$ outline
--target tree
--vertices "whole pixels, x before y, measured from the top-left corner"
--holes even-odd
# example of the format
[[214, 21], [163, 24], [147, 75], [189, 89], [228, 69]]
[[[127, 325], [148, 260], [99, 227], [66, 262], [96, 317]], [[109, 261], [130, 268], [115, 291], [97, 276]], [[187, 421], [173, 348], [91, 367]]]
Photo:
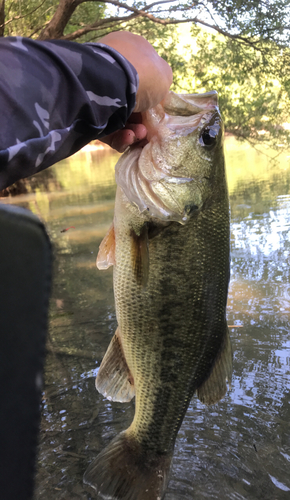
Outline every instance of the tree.
[[[200, 1], [158, 0], [148, 4], [143, 1], [126, 2], [115, 0], [100, 1], [88, 0], [20, 0], [16, 5], [13, 0], [0, 0], [0, 35], [22, 35], [40, 39], [57, 38], [78, 41], [95, 41], [108, 32], [123, 29], [142, 34], [154, 45], [159, 53], [172, 65], [174, 72], [174, 89], [178, 91], [195, 92], [215, 89], [219, 91], [220, 101], [228, 131], [255, 143], [263, 141], [279, 149], [280, 145], [290, 145], [290, 132], [283, 124], [290, 121], [290, 0], [210, 0]], [[185, 53], [178, 50], [179, 33], [176, 28], [184, 23], [191, 24], [193, 41]], [[203, 31], [202, 26], [211, 32]]]
[[[21, 0], [17, 4], [12, 0], [0, 0], [3, 4], [2, 11], [6, 13], [2, 15], [3, 24], [2, 31], [3, 36], [15, 36], [19, 35], [34, 38], [44, 39], [47, 38], [63, 38], [64, 32], [67, 34], [77, 31], [81, 25], [88, 25], [92, 19], [101, 19], [104, 15], [106, 8], [105, 4], [92, 1], [74, 0], [41, 0]], [[46, 36], [40, 34], [45, 31]]]
[[[269, 41], [260, 44], [258, 49], [250, 45], [240, 43], [233, 39], [207, 33], [199, 29], [194, 28], [195, 40], [198, 50], [192, 55], [188, 65], [191, 69], [191, 74], [194, 79], [194, 90], [200, 92], [204, 92], [214, 87], [219, 93], [220, 106], [226, 125], [227, 131], [240, 138], [246, 139], [253, 145], [260, 143], [266, 144], [279, 151], [290, 145], [289, 126], [286, 124], [290, 122], [290, 77], [289, 72], [290, 62], [288, 49], [282, 52], [277, 44]], [[184, 85], [189, 80], [181, 77], [180, 84], [187, 92], [191, 87]]]
[[[29, 0], [20, 0], [16, 5], [13, 0], [6, 0], [6, 15], [9, 19], [4, 22], [4, 28], [13, 21], [18, 21], [27, 16], [34, 24], [37, 17], [31, 18], [32, 14], [37, 12], [38, 24], [43, 23], [39, 38], [62, 38], [70, 40], [76, 40], [88, 33], [94, 33], [95, 37], [103, 35], [104, 30], [113, 30], [120, 29], [123, 24], [138, 19], [148, 19], [162, 26], [189, 22], [208, 27], [229, 38], [258, 47], [261, 41], [265, 41], [278, 43], [282, 47], [289, 47], [290, 35], [290, 21], [289, 14], [290, 0], [222, 0], [188, 1], [183, 3], [178, 0], [158, 0], [150, 4], [141, 1], [125, 2], [117, 0], [105, 0], [101, 1], [87, 0]], [[66, 27], [77, 9], [80, 28], [68, 33]], [[83, 12], [80, 7], [84, 4], [88, 4], [92, 7], [98, 5], [97, 9], [89, 8], [90, 17], [80, 21]], [[31, 37], [38, 31], [39, 27], [31, 26]], [[115, 11], [114, 15], [109, 14], [108, 6], [115, 6]], [[5, 0], [1, 0], [0, 6], [4, 12]], [[104, 15], [104, 7], [107, 7], [105, 15], [100, 16], [100, 12]]]

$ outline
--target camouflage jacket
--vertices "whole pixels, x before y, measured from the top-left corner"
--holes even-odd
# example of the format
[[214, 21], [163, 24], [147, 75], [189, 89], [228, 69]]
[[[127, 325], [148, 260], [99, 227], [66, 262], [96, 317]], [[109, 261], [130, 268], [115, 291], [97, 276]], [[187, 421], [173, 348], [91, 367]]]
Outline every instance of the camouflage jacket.
[[132, 65], [121, 55], [113, 49], [105, 45], [96, 43], [81, 44], [59, 40], [45, 41], [38, 41], [17, 37], [0, 38], [0, 190], [20, 179], [34, 174], [44, 169], [77, 151], [91, 140], [105, 136], [123, 127], [135, 106], [136, 91], [138, 86], [138, 76]]

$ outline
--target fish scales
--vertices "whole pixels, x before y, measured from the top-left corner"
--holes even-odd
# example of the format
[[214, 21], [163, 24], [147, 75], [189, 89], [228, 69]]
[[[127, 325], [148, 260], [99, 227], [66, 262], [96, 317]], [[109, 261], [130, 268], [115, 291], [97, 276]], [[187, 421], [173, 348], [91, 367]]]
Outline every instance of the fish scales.
[[[225, 307], [227, 295], [229, 252], [228, 248], [229, 232], [224, 220], [229, 217], [225, 194], [221, 193], [222, 201], [212, 200], [214, 207], [201, 212], [184, 226], [176, 223], [164, 228], [160, 234], [149, 241], [150, 268], [148, 282], [146, 288], [131, 282], [132, 270], [130, 227], [116, 231], [116, 266], [114, 270], [114, 285], [118, 323], [122, 332], [122, 343], [127, 363], [136, 383], [136, 415], [132, 427], [138, 440], [161, 453], [168, 451], [175, 439], [179, 426], [172, 429], [172, 422], [181, 421], [190, 399], [209, 371], [223, 338], [225, 327]], [[156, 421], [156, 415], [160, 415], [163, 407], [165, 413], [164, 420]], [[116, 210], [116, 219], [118, 227], [118, 217], [122, 217], [122, 211]], [[167, 386], [169, 390], [164, 398], [162, 396]]]
[[[135, 416], [130, 427], [114, 439], [90, 466], [83, 480], [104, 498], [131, 500], [158, 500], [164, 496], [176, 437], [193, 394], [197, 391], [201, 400], [208, 404], [215, 402], [225, 394], [225, 379], [230, 380], [232, 357], [225, 316], [229, 275], [229, 211], [222, 145], [222, 127], [213, 92], [201, 101], [206, 110], [194, 111], [194, 122], [189, 121], [195, 101], [193, 97], [189, 107], [189, 118], [178, 117], [178, 124], [160, 108], [143, 118], [152, 139], [141, 154], [144, 178], [146, 182], [146, 161], [154, 161], [154, 150], [165, 156], [159, 163], [166, 163], [166, 176], [162, 177], [162, 168], [159, 172], [162, 190], [156, 182], [156, 168], [144, 191], [135, 184], [128, 189], [130, 171], [126, 170], [126, 184], [122, 185], [117, 168], [117, 188], [114, 223], [100, 248], [100, 255], [108, 242], [114, 240], [114, 261], [107, 262], [114, 265], [114, 290], [118, 326], [115, 343], [109, 348], [101, 366], [96, 383], [99, 391], [115, 400], [128, 401], [135, 392]], [[188, 97], [173, 94], [175, 102], [168, 100], [171, 113], [178, 99], [182, 99], [181, 107], [186, 115]], [[117, 371], [122, 381], [122, 396], [110, 381]], [[130, 168], [134, 169], [134, 179], [139, 164], [131, 161]], [[137, 199], [141, 192], [144, 198], [146, 190], [150, 195], [144, 200]], [[160, 196], [161, 203], [152, 205], [156, 196]], [[170, 169], [174, 176], [165, 183]], [[153, 143], [159, 133], [159, 148]], [[113, 353], [117, 342], [119, 347], [118, 356]], [[202, 148], [202, 141], [209, 142], [209, 147]], [[123, 362], [127, 369], [121, 368], [120, 351]], [[127, 164], [120, 162], [119, 171]]]

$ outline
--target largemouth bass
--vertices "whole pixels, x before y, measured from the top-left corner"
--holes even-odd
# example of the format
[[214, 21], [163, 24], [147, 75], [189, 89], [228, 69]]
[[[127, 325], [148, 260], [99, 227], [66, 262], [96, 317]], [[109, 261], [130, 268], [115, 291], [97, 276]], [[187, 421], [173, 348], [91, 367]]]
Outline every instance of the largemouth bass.
[[100, 270], [114, 264], [114, 289], [118, 327], [101, 365], [96, 381], [96, 386], [100, 393], [114, 401], [130, 401], [135, 394], [135, 416], [129, 428], [117, 436], [98, 456], [85, 473], [84, 482], [106, 499], [139, 500], [161, 500], [165, 494], [176, 437], [191, 399], [195, 392], [203, 403], [209, 404], [217, 402], [226, 393], [226, 381], [230, 382], [232, 369], [232, 354], [226, 319], [226, 307], [229, 276], [229, 207], [223, 153], [223, 127], [217, 104], [217, 93], [211, 92], [206, 94], [180, 95], [169, 93], [163, 104], [143, 114], [143, 122], [148, 128], [148, 143], [143, 147], [131, 147], [120, 159], [116, 166], [117, 190], [113, 225], [100, 246], [97, 263]]

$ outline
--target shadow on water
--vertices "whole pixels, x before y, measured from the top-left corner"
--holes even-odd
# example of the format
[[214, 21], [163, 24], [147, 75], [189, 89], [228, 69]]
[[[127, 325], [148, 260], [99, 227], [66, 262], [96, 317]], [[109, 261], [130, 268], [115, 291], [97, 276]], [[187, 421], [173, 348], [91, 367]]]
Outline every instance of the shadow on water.
[[[231, 329], [234, 351], [234, 369], [232, 389], [222, 402], [207, 408], [194, 397], [177, 438], [170, 482], [165, 500], [207, 499], [260, 500], [290, 499], [290, 342], [289, 331], [290, 293], [289, 268], [290, 242], [290, 164], [286, 155], [274, 165], [247, 146], [229, 138], [226, 142], [227, 164], [231, 206], [231, 245], [232, 267], [228, 306], [228, 324], [241, 326]], [[0, 200], [8, 203], [16, 203], [29, 208], [44, 220], [53, 243], [55, 256], [53, 292], [51, 302], [49, 335], [47, 344], [46, 385], [43, 395], [43, 406], [35, 499], [90, 499], [82, 484], [82, 475], [93, 458], [118, 433], [130, 424], [134, 413], [134, 404], [110, 403], [95, 391], [94, 382], [97, 370], [116, 327], [111, 270], [100, 272], [95, 267], [98, 246], [113, 218], [115, 185], [114, 168], [118, 155], [106, 150], [80, 154], [38, 175], [38, 185], [29, 184], [25, 194]]]

